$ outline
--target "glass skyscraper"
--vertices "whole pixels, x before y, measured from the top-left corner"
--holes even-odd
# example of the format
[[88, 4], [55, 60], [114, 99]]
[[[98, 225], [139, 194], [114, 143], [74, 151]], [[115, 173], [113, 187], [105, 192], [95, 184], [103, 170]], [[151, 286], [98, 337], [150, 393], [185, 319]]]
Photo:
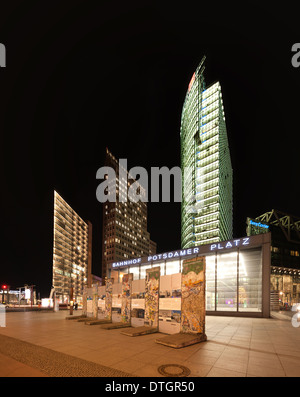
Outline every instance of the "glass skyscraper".
[[183, 248], [232, 239], [232, 169], [220, 83], [218, 82], [206, 87], [204, 77], [205, 61], [204, 57], [190, 80], [182, 111], [180, 137], [181, 143], [182, 193], [181, 220], [181, 243]]

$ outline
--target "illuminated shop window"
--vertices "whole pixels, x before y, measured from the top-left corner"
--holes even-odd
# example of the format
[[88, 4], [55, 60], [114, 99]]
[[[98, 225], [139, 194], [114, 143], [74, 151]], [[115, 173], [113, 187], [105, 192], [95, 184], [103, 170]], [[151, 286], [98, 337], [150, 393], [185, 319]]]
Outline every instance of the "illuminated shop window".
[[165, 275], [165, 262], [159, 262], [161, 263], [156, 263], [152, 266], [155, 267], [160, 267], [160, 275], [163, 276]]
[[261, 312], [262, 308], [262, 265], [261, 250], [248, 250], [240, 251], [239, 258], [239, 311], [256, 311]]
[[146, 270], [152, 267], [151, 263], [147, 264], [141, 265], [140, 272], [140, 279], [145, 279], [146, 277]]
[[206, 273], [205, 277], [206, 281], [206, 310], [215, 310], [215, 255], [207, 255], [206, 258]]
[[135, 267], [130, 267], [129, 269], [129, 273], [133, 273], [133, 280], [138, 280], [139, 278], [139, 266], [133, 266]]
[[180, 272], [180, 260], [174, 260], [170, 261], [167, 261], [166, 266], [166, 275], [168, 275], [175, 274]]
[[232, 253], [217, 255], [217, 311], [237, 311], [237, 252], [230, 252]]

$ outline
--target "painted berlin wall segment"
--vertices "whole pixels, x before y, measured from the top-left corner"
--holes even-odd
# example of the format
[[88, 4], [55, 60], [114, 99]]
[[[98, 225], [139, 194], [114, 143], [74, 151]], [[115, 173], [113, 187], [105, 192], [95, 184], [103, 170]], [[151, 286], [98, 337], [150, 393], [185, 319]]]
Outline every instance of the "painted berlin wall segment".
[[125, 274], [122, 279], [122, 296], [121, 317], [121, 321], [124, 323], [130, 323], [131, 319], [131, 287], [133, 278], [133, 274], [131, 273], [129, 274]]
[[107, 279], [106, 283], [106, 287], [105, 304], [105, 319], [110, 320], [112, 319], [112, 293], [113, 283], [113, 279]]
[[112, 322], [121, 322], [121, 318], [122, 298], [122, 283], [114, 283], [112, 289]]
[[95, 285], [92, 287], [93, 293], [92, 305], [93, 309], [93, 316], [94, 318], [98, 318], [98, 287], [99, 286]]
[[181, 286], [182, 291], [181, 314], [181, 332], [186, 333], [194, 333], [205, 334], [205, 257], [195, 257], [197, 258], [187, 259], [183, 261], [182, 277]]
[[105, 319], [105, 304], [106, 290], [106, 286], [104, 285], [98, 287], [98, 318], [101, 319]]
[[92, 317], [93, 315], [93, 293], [92, 288], [87, 288], [86, 301], [86, 305], [87, 317]]
[[160, 267], [156, 267], [146, 270], [145, 289], [145, 316], [144, 325], [156, 328], [158, 328], [159, 314], [159, 291], [160, 271]]

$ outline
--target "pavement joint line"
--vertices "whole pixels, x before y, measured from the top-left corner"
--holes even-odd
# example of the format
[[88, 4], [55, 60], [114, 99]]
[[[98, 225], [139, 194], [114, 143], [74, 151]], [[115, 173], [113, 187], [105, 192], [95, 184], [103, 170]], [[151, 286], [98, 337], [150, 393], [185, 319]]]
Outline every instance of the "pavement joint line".
[[297, 360], [299, 360], [299, 364], [300, 362], [300, 357], [283, 353], [272, 352], [264, 350], [258, 349], [254, 349], [250, 347], [246, 347], [237, 345], [234, 345], [230, 343], [225, 343], [211, 340], [207, 340], [207, 342], [226, 346], [227, 347], [232, 347], [240, 349], [247, 350], [250, 352], [255, 352], [269, 354], [274, 355], [278, 357], [286, 357], [293, 358]]
[[79, 358], [63, 353], [52, 350], [45, 347], [39, 346], [8, 336], [0, 334], [0, 353], [10, 357], [24, 364], [37, 369], [52, 377], [132, 377], [132, 374]]

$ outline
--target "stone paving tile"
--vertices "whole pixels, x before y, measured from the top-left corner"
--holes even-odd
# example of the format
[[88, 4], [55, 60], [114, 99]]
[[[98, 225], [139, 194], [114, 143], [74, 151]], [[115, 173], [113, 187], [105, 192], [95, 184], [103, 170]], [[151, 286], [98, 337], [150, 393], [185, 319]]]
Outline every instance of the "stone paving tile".
[[236, 371], [229, 370], [222, 368], [214, 367], [208, 372], [207, 377], [245, 377], [245, 373], [240, 372]]
[[256, 361], [266, 365], [269, 365], [273, 367], [277, 367], [280, 366], [280, 362], [277, 354], [275, 353], [260, 351], [250, 350], [249, 353], [249, 360]]
[[187, 358], [185, 362], [190, 365], [194, 364], [195, 365], [199, 364], [204, 365], [214, 365], [216, 361], [217, 361], [221, 354], [221, 352], [213, 351], [202, 350], [202, 351], [197, 352]]
[[131, 358], [137, 361], [139, 361], [146, 364], [151, 363], [156, 359], [160, 357], [160, 355], [152, 353], [146, 352], [139, 352], [141, 353], [136, 353], [131, 356]]
[[241, 349], [249, 349], [250, 343], [250, 341], [243, 341], [232, 339], [231, 339], [227, 345], [229, 347], [235, 347]]
[[178, 349], [170, 348], [170, 349], [167, 354], [167, 357], [171, 360], [178, 359], [185, 360], [189, 358], [190, 356], [194, 354], [193, 352], [189, 351], [185, 351], [185, 348]]
[[71, 345], [69, 345], [64, 347], [60, 346], [59, 348], [55, 348], [54, 350], [59, 352], [67, 354], [75, 357], [80, 356], [80, 354], [86, 353], [87, 351], [88, 355], [91, 351], [90, 349], [87, 349], [83, 347], [79, 347]]
[[299, 360], [300, 358], [300, 352], [299, 350], [295, 350], [292, 346], [287, 346], [283, 345], [277, 346], [275, 344], [274, 348], [276, 352], [279, 356], [293, 356], [298, 358]]
[[249, 357], [249, 350], [232, 347], [226, 347], [217, 360], [214, 365], [214, 367], [221, 368], [234, 371], [239, 372], [246, 374], [247, 370], [248, 363]]
[[212, 365], [206, 364], [198, 364], [187, 362], [184, 363], [184, 364], [191, 372], [189, 376], [192, 377], [206, 377], [212, 368]]
[[274, 353], [276, 352], [275, 347], [272, 343], [254, 342], [251, 342], [249, 347], [251, 351], [258, 351], [265, 352]]
[[255, 364], [256, 363], [249, 362], [248, 366], [247, 373], [248, 376], [263, 377], [282, 377], [286, 376], [285, 372], [284, 372], [283, 368], [273, 368], [266, 366]]
[[156, 365], [146, 364], [147, 365], [143, 365], [135, 371], [132, 372], [132, 376], [147, 377], [152, 377], [150, 378], [157, 377], [165, 377], [158, 372], [158, 368]]
[[225, 349], [226, 345], [225, 345], [222, 343], [214, 341], [208, 341], [204, 343], [203, 343], [201, 348], [204, 350], [222, 351]]
[[220, 357], [227, 357], [231, 359], [233, 358], [242, 359], [248, 359], [249, 355], [249, 349], [245, 348], [235, 347], [237, 346], [233, 346], [227, 345], [229, 346], [226, 346], [222, 353]]
[[285, 376], [285, 372], [283, 367], [279, 358], [276, 354], [257, 352], [250, 351], [247, 372], [248, 374], [263, 377], [273, 377], [275, 376], [280, 377]]
[[299, 377], [300, 375], [300, 357], [284, 356], [279, 356], [279, 359], [285, 372], [286, 376], [291, 377]]
[[124, 359], [112, 365], [112, 367], [118, 370], [125, 371], [132, 373], [138, 370], [141, 366], [141, 362], [133, 359]]
[[171, 364], [183, 365], [187, 365], [187, 361], [186, 361], [181, 358], [171, 358], [167, 355], [161, 355], [154, 358], [153, 357], [153, 361], [151, 363], [152, 365], [156, 365], [158, 367], [162, 365]]
[[89, 352], [87, 351], [76, 356], [79, 358], [100, 364], [103, 364], [105, 360], [105, 358], [99, 351], [95, 351]]
[[[149, 352], [160, 355], [163, 354], [163, 355], [168, 354], [169, 354], [170, 350], [170, 347], [161, 344], [155, 343], [151, 346], [145, 346], [143, 350], [145, 352]], [[130, 345], [131, 346], [126, 345], [128, 349], [134, 349], [131, 351], [140, 351], [140, 347], [136, 345], [134, 346]], [[134, 348], [135, 347], [135, 350]]]
[[250, 341], [251, 339], [251, 335], [237, 334], [237, 333], [233, 335], [231, 339], [234, 340], [246, 341]]

